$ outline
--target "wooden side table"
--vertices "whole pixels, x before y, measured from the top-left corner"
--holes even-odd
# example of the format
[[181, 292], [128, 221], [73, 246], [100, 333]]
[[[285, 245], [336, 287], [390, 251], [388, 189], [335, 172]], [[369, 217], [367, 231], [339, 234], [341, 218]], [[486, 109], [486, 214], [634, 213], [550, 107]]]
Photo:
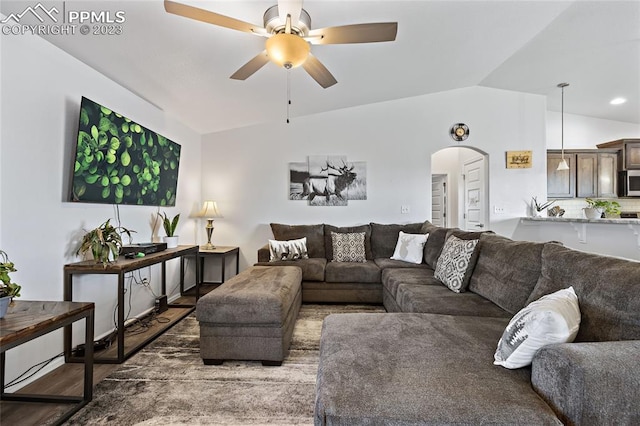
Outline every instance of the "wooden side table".
[[[185, 317], [195, 309], [195, 305], [180, 305], [170, 304], [169, 307], [183, 310], [177, 317], [176, 321], [171, 321], [143, 340], [130, 339], [130, 344], [125, 345], [125, 274], [149, 266], [159, 264], [161, 268], [161, 293], [166, 296], [166, 262], [172, 259], [180, 258], [180, 287], [182, 292], [184, 285], [184, 257], [189, 256], [198, 256], [198, 246], [192, 245], [181, 245], [176, 248], [168, 249], [139, 258], [127, 259], [121, 256], [117, 261], [109, 263], [105, 266], [92, 260], [83, 261], [64, 265], [64, 300], [69, 301], [73, 300], [73, 277], [77, 275], [90, 274], [108, 274], [117, 276], [117, 344], [108, 349], [103, 356], [96, 356], [95, 363], [122, 363], [128, 358], [179, 320]], [[64, 341], [65, 361], [70, 362], [83, 362], [83, 357], [73, 356], [71, 347], [72, 325], [67, 325], [64, 330]], [[197, 261], [195, 266], [196, 288], [199, 274]]]
[[[200, 286], [204, 284], [221, 284], [225, 282], [225, 274], [226, 258], [229, 256], [235, 256], [236, 266], [236, 276], [239, 272], [239, 247], [227, 246], [217, 246], [212, 249], [206, 249], [205, 246], [200, 246], [197, 257], [199, 264], [200, 275], [197, 279], [196, 294], [196, 300], [198, 300], [200, 295]], [[221, 271], [221, 278], [219, 281], [207, 282], [204, 281], [204, 261], [205, 257], [211, 257], [220, 259]]]
[[62, 302], [42, 301], [15, 301], [8, 311], [4, 318], [0, 319], [0, 346], [1, 350], [0, 369], [0, 384], [2, 391], [0, 395], [0, 399], [4, 401], [12, 401], [66, 404], [75, 404], [54, 423], [58, 425], [63, 423], [84, 406], [92, 400], [93, 382], [93, 344], [85, 344], [86, 352], [84, 359], [84, 382], [83, 393], [82, 397], [59, 395], [21, 394], [4, 392], [5, 380], [5, 352], [22, 344], [79, 320], [85, 319], [86, 323], [85, 334], [85, 343], [93, 343], [94, 335], [94, 303], [61, 301]]

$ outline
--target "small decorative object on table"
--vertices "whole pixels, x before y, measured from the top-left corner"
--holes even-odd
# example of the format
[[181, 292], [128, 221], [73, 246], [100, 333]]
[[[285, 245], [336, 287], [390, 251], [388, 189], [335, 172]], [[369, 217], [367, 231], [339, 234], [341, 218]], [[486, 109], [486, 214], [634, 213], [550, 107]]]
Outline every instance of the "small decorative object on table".
[[12, 283], [9, 273], [18, 271], [9, 259], [5, 251], [0, 250], [0, 318], [4, 317], [11, 302], [13, 297], [20, 297], [21, 286], [16, 283]]
[[563, 209], [559, 206], [555, 206], [547, 210], [549, 218], [550, 217], [562, 217], [566, 211]]
[[197, 217], [206, 218], [207, 222], [206, 228], [207, 234], [207, 244], [203, 248], [207, 250], [211, 250], [215, 248], [215, 247], [211, 242], [212, 233], [214, 228], [213, 225], [214, 218], [223, 218], [218, 209], [216, 201], [205, 201], [201, 210], [194, 216]]
[[554, 203], [557, 201], [553, 200], [549, 201], [539, 204], [537, 200], [537, 197], [532, 197], [532, 206], [531, 204], [532, 213], [534, 217], [538, 217], [542, 216], [542, 212]]
[[167, 248], [176, 248], [178, 244], [178, 236], [174, 235], [178, 223], [180, 218], [180, 214], [177, 214], [171, 221], [165, 212], [163, 214], [163, 225], [166, 235], [163, 239], [166, 244], [167, 244]]
[[81, 244], [76, 253], [79, 255], [91, 251], [96, 262], [101, 262], [105, 268], [110, 261], [109, 257], [112, 255], [113, 261], [117, 260], [122, 245], [121, 233], [126, 233], [131, 240], [131, 233], [136, 231], [131, 231], [123, 227], [115, 227], [110, 224], [110, 219], [98, 227], [86, 233], [83, 238]]

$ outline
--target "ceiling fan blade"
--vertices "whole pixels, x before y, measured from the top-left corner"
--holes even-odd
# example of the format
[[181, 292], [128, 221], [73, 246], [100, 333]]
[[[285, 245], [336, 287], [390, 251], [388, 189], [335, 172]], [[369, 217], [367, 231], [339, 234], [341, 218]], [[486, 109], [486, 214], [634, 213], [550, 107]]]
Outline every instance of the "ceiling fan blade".
[[387, 22], [385, 23], [374, 23], [356, 24], [316, 29], [309, 31], [308, 37], [322, 36], [320, 39], [310, 39], [311, 44], [331, 44], [364, 43], [391, 41], [395, 40], [397, 32], [397, 22]]
[[232, 75], [229, 77], [232, 79], [241, 80], [245, 80], [256, 72], [266, 64], [269, 60], [266, 49], [264, 50], [249, 61], [239, 69]]
[[306, 72], [319, 84], [324, 88], [327, 88], [337, 83], [337, 81], [334, 77], [322, 63], [313, 55], [310, 53], [306, 60], [302, 65]]
[[280, 19], [284, 22], [286, 21], [287, 15], [291, 15], [291, 24], [295, 26], [297, 25], [301, 14], [302, 4], [302, 0], [278, 0], [278, 11]]
[[245, 22], [240, 20], [222, 15], [211, 11], [171, 1], [165, 0], [164, 5], [166, 12], [207, 23], [227, 28], [250, 33], [265, 36], [269, 35], [263, 27]]

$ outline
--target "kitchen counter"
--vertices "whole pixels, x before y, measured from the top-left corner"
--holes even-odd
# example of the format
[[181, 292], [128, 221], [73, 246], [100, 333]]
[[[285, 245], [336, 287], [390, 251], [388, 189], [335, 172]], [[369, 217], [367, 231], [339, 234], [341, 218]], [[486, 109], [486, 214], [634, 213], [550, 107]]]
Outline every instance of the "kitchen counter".
[[601, 218], [597, 219], [554, 217], [526, 217], [521, 219], [524, 221], [541, 222], [577, 223], [609, 224], [637, 225], [640, 225], [640, 219], [636, 218]]
[[640, 219], [636, 218], [613, 219], [609, 218], [592, 219], [569, 217], [526, 217], [521, 219], [514, 234], [515, 239], [534, 241], [558, 241], [568, 247], [584, 251], [619, 257], [640, 261]]

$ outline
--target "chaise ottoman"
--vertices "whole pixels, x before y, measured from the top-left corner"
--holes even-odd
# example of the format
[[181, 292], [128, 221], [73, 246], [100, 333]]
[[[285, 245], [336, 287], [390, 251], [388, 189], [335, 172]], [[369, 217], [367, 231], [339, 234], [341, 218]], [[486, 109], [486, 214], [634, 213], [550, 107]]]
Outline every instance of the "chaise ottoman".
[[295, 323], [301, 304], [302, 294], [301, 290], [302, 270], [296, 266], [254, 266], [235, 276], [214, 290], [199, 299], [196, 306], [196, 317], [200, 325], [200, 353], [205, 365], [219, 365], [225, 360], [251, 360], [262, 361], [263, 365], [281, 365], [288, 352]]

